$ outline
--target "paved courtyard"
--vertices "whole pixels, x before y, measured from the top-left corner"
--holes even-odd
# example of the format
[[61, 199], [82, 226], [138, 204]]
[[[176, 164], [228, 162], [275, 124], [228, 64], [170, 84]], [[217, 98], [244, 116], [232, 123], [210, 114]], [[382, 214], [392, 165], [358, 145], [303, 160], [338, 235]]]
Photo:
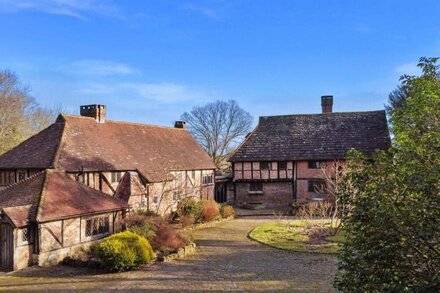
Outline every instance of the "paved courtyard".
[[254, 227], [274, 219], [241, 218], [224, 222], [213, 228], [201, 229], [194, 234], [198, 247], [197, 254], [183, 260], [166, 263], [155, 264], [138, 271], [112, 274], [96, 274], [84, 269], [71, 268], [63, 266], [59, 266], [52, 268], [31, 268], [13, 273], [0, 275], [0, 291], [74, 291], [105, 291], [109, 290], [128, 291], [171, 292], [320, 292], [333, 292], [331, 284], [333, 276], [336, 270], [336, 257], [329, 255], [318, 255], [303, 253], [294, 253], [270, 248], [247, 239], [247, 233]]

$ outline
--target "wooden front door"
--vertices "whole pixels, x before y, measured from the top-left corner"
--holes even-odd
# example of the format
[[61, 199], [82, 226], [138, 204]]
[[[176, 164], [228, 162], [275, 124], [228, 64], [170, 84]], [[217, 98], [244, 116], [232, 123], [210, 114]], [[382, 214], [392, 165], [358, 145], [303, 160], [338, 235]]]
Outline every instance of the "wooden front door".
[[0, 265], [3, 270], [13, 270], [13, 257], [14, 253], [13, 248], [13, 230], [11, 226], [7, 224], [0, 224]]

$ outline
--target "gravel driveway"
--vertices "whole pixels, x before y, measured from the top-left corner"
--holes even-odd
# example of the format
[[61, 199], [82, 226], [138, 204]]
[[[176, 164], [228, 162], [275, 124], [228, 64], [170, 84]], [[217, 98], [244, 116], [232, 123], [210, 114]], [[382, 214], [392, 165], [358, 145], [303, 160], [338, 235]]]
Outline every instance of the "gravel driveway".
[[60, 266], [52, 268], [30, 268], [18, 272], [0, 275], [0, 291], [10, 291], [14, 290], [25, 291], [61, 291], [65, 292], [70, 290], [91, 291], [104, 291], [108, 290], [166, 292], [291, 292], [334, 292], [331, 285], [333, 276], [336, 270], [336, 257], [329, 255], [320, 255], [304, 253], [294, 253], [270, 248], [247, 239], [247, 233], [256, 226], [274, 220], [259, 218], [241, 218], [224, 222], [213, 228], [201, 229], [194, 234], [198, 247], [197, 254], [183, 260], [167, 263], [155, 264], [138, 271], [112, 274], [93, 274], [85, 270]]

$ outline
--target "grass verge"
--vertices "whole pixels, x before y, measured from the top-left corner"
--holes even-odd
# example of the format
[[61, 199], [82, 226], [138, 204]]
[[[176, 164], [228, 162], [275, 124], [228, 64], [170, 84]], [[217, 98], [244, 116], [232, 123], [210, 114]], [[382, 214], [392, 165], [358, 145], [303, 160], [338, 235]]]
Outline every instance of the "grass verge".
[[320, 253], [325, 253], [334, 254], [338, 252], [340, 243], [344, 240], [343, 232], [334, 236], [329, 236], [324, 233], [314, 233], [314, 231], [323, 230], [325, 231], [325, 228], [330, 228], [330, 222], [326, 220], [292, 220], [290, 221], [278, 221], [261, 225], [253, 229], [249, 234], [250, 238], [258, 242], [275, 248], [299, 252]]

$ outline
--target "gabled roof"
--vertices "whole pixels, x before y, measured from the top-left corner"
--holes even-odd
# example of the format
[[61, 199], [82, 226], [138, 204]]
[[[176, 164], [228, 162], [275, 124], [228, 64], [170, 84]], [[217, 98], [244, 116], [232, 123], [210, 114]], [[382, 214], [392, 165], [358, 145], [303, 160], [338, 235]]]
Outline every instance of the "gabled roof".
[[63, 114], [59, 116], [56, 122], [49, 127], [0, 157], [0, 169], [35, 168], [54, 168], [67, 171], [89, 170], [98, 171], [125, 170], [139, 171], [151, 182], [164, 180], [166, 172], [172, 170], [216, 169], [211, 159], [186, 129], [174, 128], [113, 121], [108, 120], [104, 123], [99, 123], [93, 118]]
[[119, 199], [125, 202], [129, 201], [130, 196], [135, 195], [141, 195], [146, 193], [146, 189], [145, 188], [138, 179], [138, 175], [134, 172], [126, 172], [122, 177], [119, 183], [116, 191], [114, 196]]
[[0, 207], [8, 216], [17, 227], [21, 227], [32, 221], [41, 222], [51, 221], [91, 214], [102, 213], [111, 211], [122, 210], [128, 208], [128, 204], [120, 200], [77, 182], [64, 173], [53, 170], [45, 170], [25, 180], [10, 186], [0, 191]]
[[324, 160], [343, 159], [348, 150], [354, 148], [370, 155], [377, 149], [386, 149], [391, 145], [385, 111], [371, 111], [369, 112], [354, 112], [298, 115], [270, 116], [260, 117], [258, 125], [237, 150], [229, 158], [230, 162], [243, 161]]

